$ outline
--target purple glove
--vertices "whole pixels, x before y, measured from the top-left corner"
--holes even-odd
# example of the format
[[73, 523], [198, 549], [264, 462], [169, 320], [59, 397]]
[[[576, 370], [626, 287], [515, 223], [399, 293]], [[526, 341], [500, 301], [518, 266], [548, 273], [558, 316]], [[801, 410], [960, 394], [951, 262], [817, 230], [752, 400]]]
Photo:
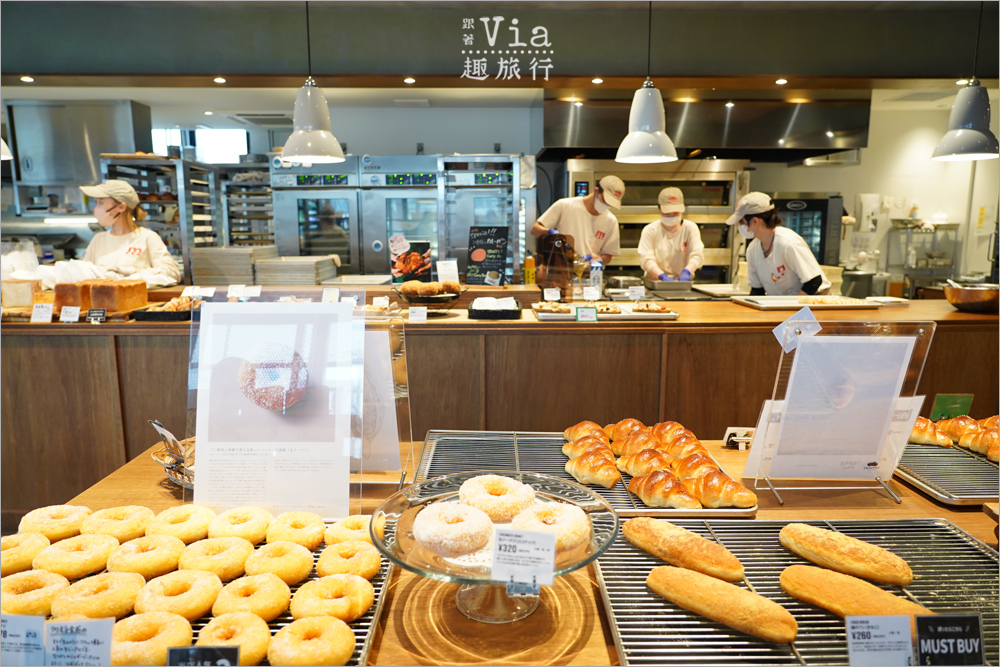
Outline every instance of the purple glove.
[[662, 282], [670, 282], [674, 281], [674, 279], [670, 277], [667, 273], [661, 273], [658, 277], [658, 279]]
[[679, 281], [691, 281], [691, 274], [689, 270], [683, 269], [679, 276]]
[[559, 233], [556, 229], [552, 228], [548, 228], [550, 229], [547, 229], [546, 234], [552, 235], [553, 234], [557, 234]]
[[580, 258], [582, 259], [580, 260], [589, 261], [592, 259], [592, 255], [591, 254], [587, 254]]

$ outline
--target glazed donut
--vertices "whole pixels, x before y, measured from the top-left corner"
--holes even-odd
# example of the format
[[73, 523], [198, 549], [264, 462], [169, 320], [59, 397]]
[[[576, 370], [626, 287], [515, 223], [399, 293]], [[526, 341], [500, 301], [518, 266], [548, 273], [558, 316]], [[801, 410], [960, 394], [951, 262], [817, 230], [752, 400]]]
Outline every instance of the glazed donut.
[[300, 587], [291, 600], [290, 611], [293, 618], [298, 619], [313, 616], [332, 616], [348, 623], [364, 615], [374, 602], [374, 589], [369, 581], [353, 574], [337, 574], [306, 582]]
[[208, 528], [208, 538], [225, 537], [240, 537], [247, 540], [252, 544], [257, 544], [265, 539], [272, 517], [271, 513], [262, 508], [254, 507], [237, 507], [224, 512], [211, 521]]
[[154, 579], [148, 582], [137, 595], [135, 603], [135, 611], [140, 614], [152, 612], [168, 612], [179, 615], [190, 621], [196, 620], [209, 612], [223, 587], [222, 583], [217, 575], [199, 570], [179, 570]]
[[289, 586], [274, 574], [266, 573], [257, 575], [245, 576], [226, 585], [219, 594], [212, 608], [213, 615], [217, 616], [227, 613], [246, 611], [258, 615], [266, 622], [274, 620], [288, 608], [291, 596]]
[[215, 512], [207, 507], [196, 505], [183, 505], [166, 509], [155, 517], [146, 525], [146, 535], [169, 535], [181, 539], [186, 545], [208, 536], [208, 526], [216, 516]]
[[199, 541], [187, 546], [179, 559], [178, 566], [180, 570], [202, 570], [214, 573], [224, 582], [229, 581], [243, 574], [246, 560], [254, 551], [253, 545], [245, 539], [240, 537], [217, 537]]
[[0, 577], [5, 577], [11, 574], [31, 569], [34, 557], [50, 544], [49, 539], [40, 533], [18, 533], [0, 538]]
[[251, 554], [245, 564], [245, 574], [250, 575], [255, 575], [267, 573], [275, 574], [288, 585], [292, 585], [301, 581], [310, 575], [313, 567], [313, 557], [309, 550], [302, 545], [291, 542], [279, 541], [264, 545]]
[[167, 612], [151, 612], [133, 615], [116, 622], [112, 631], [111, 664], [116, 666], [141, 665], [167, 665], [168, 648], [190, 646], [193, 636], [191, 625], [184, 617]]
[[33, 568], [46, 570], [60, 574], [70, 579], [76, 579], [105, 569], [108, 558], [119, 544], [117, 539], [109, 535], [97, 534], [79, 535], [55, 543], [39, 552], [32, 561]]
[[381, 554], [371, 543], [358, 540], [343, 541], [326, 547], [320, 556], [316, 565], [317, 574], [321, 577], [337, 574], [353, 574], [368, 580], [372, 579], [378, 572], [381, 566]]
[[10, 575], [0, 580], [0, 611], [7, 614], [46, 616], [50, 614], [51, 604], [57, 593], [70, 586], [69, 582], [64, 576], [42, 570], [31, 570]]
[[477, 508], [457, 503], [447, 503], [439, 502], [426, 507], [419, 512], [413, 522], [412, 531], [415, 539], [423, 547], [445, 557], [456, 557], [472, 553], [486, 546], [492, 535], [492, 523], [488, 515]]
[[111, 572], [132, 572], [140, 574], [147, 580], [157, 577], [177, 569], [179, 559], [185, 548], [184, 542], [178, 538], [167, 535], [151, 535], [137, 538], [121, 545], [112, 552], [107, 561], [107, 570]]
[[266, 655], [271, 636], [267, 623], [255, 614], [248, 612], [234, 612], [217, 616], [210, 621], [200, 630], [195, 645], [212, 646], [240, 646], [240, 665], [257, 665]]
[[105, 572], [76, 582], [57, 593], [51, 604], [51, 613], [52, 617], [81, 616], [89, 618], [97, 618], [114, 617], [119, 619], [132, 612], [137, 595], [145, 584], [145, 579], [137, 573]]
[[311, 617], [296, 620], [277, 632], [271, 640], [266, 654], [270, 665], [301, 666], [341, 666], [346, 664], [353, 654], [355, 647], [354, 633], [346, 623], [336, 618], [328, 617]]
[[242, 360], [238, 372], [238, 383], [241, 391], [254, 405], [273, 411], [282, 412], [296, 403], [304, 394], [308, 385], [308, 371], [306, 363], [298, 352], [285, 345], [274, 343], [264, 343], [251, 353], [250, 358]]
[[372, 519], [371, 515], [353, 515], [332, 524], [326, 531], [324, 538], [325, 543], [329, 545], [350, 540], [362, 540], [370, 543], [372, 542], [369, 532], [369, 525]]
[[99, 510], [88, 516], [83, 520], [80, 529], [80, 534], [104, 534], [114, 536], [121, 544], [145, 535], [146, 526], [154, 517], [152, 510], [142, 506], [132, 505]]
[[266, 543], [273, 543], [279, 541], [285, 541], [297, 543], [310, 550], [315, 549], [324, 540], [324, 532], [326, 528], [322, 518], [317, 514], [309, 512], [286, 512], [277, 516], [268, 527], [266, 533]]
[[91, 510], [85, 506], [55, 505], [36, 509], [26, 514], [19, 523], [18, 532], [34, 532], [43, 533], [52, 543], [79, 534], [81, 524], [85, 517], [91, 514]]
[[557, 553], [576, 547], [590, 537], [591, 525], [585, 512], [577, 506], [563, 503], [547, 503], [533, 505], [516, 516], [510, 526], [519, 530], [551, 533], [555, 535]]
[[534, 503], [535, 495], [534, 490], [529, 486], [511, 478], [497, 475], [482, 475], [466, 480], [459, 489], [459, 498], [461, 503], [475, 507], [485, 512], [493, 522], [505, 523]]

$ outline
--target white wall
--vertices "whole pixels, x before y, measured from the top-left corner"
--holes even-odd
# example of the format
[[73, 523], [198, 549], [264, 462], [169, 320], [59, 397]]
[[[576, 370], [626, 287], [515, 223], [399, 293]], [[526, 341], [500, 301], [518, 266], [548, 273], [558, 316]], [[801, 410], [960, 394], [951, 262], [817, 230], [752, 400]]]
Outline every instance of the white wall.
[[[1000, 161], [958, 162], [936, 162], [929, 159], [937, 142], [946, 130], [949, 111], [898, 111], [872, 110], [870, 122], [868, 147], [861, 150], [861, 165], [828, 167], [787, 167], [783, 165], [757, 163], [750, 179], [751, 190], [774, 191], [839, 192], [844, 196], [845, 208], [853, 214], [855, 194], [873, 193], [919, 203], [921, 217], [928, 219], [939, 210], [948, 214], [948, 220], [961, 222], [958, 232], [958, 273], [988, 272], [988, 235], [978, 236], [971, 233], [968, 216], [973, 169], [975, 174], [971, 197], [974, 224], [981, 206], [992, 212], [987, 228], [992, 232], [1000, 190]], [[888, 216], [884, 214], [872, 239], [872, 247], [882, 249], [881, 269], [885, 267], [887, 243]], [[853, 230], [849, 229], [841, 250], [842, 261], [850, 255]], [[990, 122], [993, 131], [997, 133], [998, 115], [995, 109]]]

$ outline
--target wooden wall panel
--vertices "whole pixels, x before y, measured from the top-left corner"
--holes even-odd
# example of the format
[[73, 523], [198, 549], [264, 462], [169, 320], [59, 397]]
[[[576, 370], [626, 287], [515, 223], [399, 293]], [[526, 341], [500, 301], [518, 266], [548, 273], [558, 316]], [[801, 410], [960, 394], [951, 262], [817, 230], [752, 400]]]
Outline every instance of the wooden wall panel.
[[412, 435], [415, 441], [422, 442], [429, 429], [482, 430], [486, 427], [482, 406], [482, 335], [424, 335], [408, 333], [405, 337]]
[[998, 413], [1000, 399], [998, 391], [1000, 360], [1000, 329], [994, 328], [990, 330], [937, 326], [917, 393], [927, 396], [920, 414], [928, 418], [936, 393], [971, 393], [975, 395], [971, 410], [973, 417], [982, 418]]
[[654, 331], [647, 334], [594, 334], [486, 336], [486, 426], [488, 430], [560, 431], [582, 420], [592, 420], [604, 425], [630, 416], [646, 423], [656, 423], [659, 409], [662, 334]]

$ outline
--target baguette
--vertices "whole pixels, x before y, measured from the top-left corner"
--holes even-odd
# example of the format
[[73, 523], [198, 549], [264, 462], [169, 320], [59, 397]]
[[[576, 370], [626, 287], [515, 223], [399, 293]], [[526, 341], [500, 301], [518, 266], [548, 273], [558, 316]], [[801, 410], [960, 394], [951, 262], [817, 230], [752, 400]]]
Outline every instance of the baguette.
[[668, 507], [682, 509], [702, 509], [701, 503], [685, 489], [681, 483], [671, 472], [663, 470], [656, 470], [646, 475], [632, 478], [628, 485], [628, 491], [637, 496], [649, 507]]
[[913, 579], [912, 571], [903, 559], [887, 550], [841, 533], [801, 523], [791, 523], [782, 528], [779, 534], [779, 542], [789, 550], [812, 562], [835, 571], [883, 583], [904, 586], [909, 585]]
[[918, 417], [915, 423], [908, 440], [913, 443], [917, 444], [936, 445], [947, 448], [953, 447], [951, 438], [939, 430], [934, 422], [922, 417]]
[[644, 517], [636, 517], [623, 523], [623, 534], [628, 541], [647, 552], [675, 566], [699, 572], [726, 581], [738, 581], [743, 578], [744, 568], [736, 556], [723, 546], [684, 528], [674, 525], [667, 521]]
[[738, 631], [777, 643], [788, 643], [794, 641], [797, 633], [797, 622], [790, 612], [780, 605], [754, 592], [694, 571], [668, 566], [660, 566], [652, 570], [646, 580], [647, 585], [654, 591], [677, 606], [723, 624]]

